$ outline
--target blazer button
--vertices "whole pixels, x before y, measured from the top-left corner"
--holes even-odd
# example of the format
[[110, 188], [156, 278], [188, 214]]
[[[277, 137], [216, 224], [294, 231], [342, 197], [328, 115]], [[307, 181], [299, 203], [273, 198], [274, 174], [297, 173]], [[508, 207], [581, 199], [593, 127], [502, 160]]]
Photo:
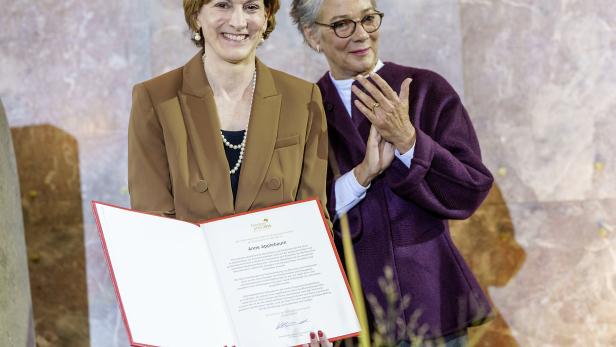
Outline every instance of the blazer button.
[[272, 177], [274, 178], [269, 179], [267, 183], [267, 185], [270, 189], [274, 190], [278, 190], [280, 188], [281, 184], [281, 180], [277, 177]]
[[204, 180], [200, 180], [195, 183], [194, 188], [196, 191], [202, 193], [207, 191], [208, 187], [208, 185], [206, 181]]

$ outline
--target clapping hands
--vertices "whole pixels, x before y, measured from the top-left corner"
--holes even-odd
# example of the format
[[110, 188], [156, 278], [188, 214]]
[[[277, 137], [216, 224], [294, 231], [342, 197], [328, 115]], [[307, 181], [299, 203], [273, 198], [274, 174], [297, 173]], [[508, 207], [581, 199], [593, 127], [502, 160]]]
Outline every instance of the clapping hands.
[[412, 79], [408, 78], [403, 81], [398, 95], [378, 74], [372, 73], [370, 75], [372, 82], [363, 76], [357, 76], [357, 81], [365, 88], [366, 92], [355, 86], [352, 87], [352, 91], [358, 98], [354, 103], [357, 108], [366, 116], [382, 137], [386, 141], [394, 145], [400, 153], [405, 153], [412, 148], [415, 142], [415, 129], [410, 120], [409, 107], [409, 92]]
[[394, 158], [394, 153], [395, 149], [393, 145], [382, 138], [374, 125], [372, 124], [366, 148], [366, 153], [363, 161], [355, 169], [354, 173], [357, 180], [362, 186], [366, 187], [372, 180], [383, 172], [390, 165]]

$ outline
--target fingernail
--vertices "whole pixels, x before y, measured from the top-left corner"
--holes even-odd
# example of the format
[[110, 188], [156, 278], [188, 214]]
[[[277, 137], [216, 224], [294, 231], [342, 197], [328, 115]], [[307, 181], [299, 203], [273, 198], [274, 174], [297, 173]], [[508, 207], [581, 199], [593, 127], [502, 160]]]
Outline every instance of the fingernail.
[[321, 339], [323, 336], [323, 332], [319, 330], [318, 333], [318, 335]]
[[317, 337], [316, 336], [314, 332], [310, 332], [310, 336], [311, 340], [313, 340]]

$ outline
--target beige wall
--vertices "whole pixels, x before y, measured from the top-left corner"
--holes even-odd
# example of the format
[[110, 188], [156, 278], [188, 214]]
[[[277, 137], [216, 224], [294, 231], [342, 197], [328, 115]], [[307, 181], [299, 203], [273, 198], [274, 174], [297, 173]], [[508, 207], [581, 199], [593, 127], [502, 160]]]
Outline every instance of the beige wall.
[[[507, 220], [526, 257], [506, 281], [486, 287], [515, 341], [521, 346], [607, 345], [616, 343], [616, 299], [615, 283], [616, 206], [615, 143], [616, 63], [615, 6], [608, 0], [515, 0], [379, 0], [379, 6], [387, 14], [382, 29], [381, 59], [432, 69], [446, 77], [461, 94], [475, 124], [487, 165], [495, 174], [502, 196], [498, 195], [499, 213], [486, 213], [496, 233]], [[89, 334], [92, 346], [124, 346], [126, 339], [88, 204], [94, 199], [128, 206], [126, 187], [126, 133], [132, 85], [185, 63], [195, 52], [184, 25], [180, 1], [163, 0], [46, 2], [33, 6], [30, 2], [1, 0], [0, 24], [0, 96], [6, 106], [10, 127], [50, 124], [73, 136], [77, 141], [82, 209], [86, 258]], [[283, 0], [277, 29], [259, 50], [259, 56], [269, 65], [314, 81], [326, 71], [323, 59], [306, 48], [287, 17], [289, 0]], [[485, 227], [485, 221], [470, 225], [476, 230]]]
[[517, 241], [526, 252], [526, 260], [517, 274], [506, 286], [490, 288], [490, 293], [521, 346], [607, 346], [616, 344], [616, 154], [616, 72], [616, 8], [612, 1], [590, 0], [496, 1], [461, 0], [461, 14], [466, 104], [478, 130], [486, 162], [495, 174], [510, 212]]

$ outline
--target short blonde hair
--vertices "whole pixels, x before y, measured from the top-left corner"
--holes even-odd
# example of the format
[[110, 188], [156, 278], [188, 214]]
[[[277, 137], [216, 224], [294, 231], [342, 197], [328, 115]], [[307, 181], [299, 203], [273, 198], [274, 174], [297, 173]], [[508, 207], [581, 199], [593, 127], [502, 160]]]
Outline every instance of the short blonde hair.
[[[213, 0], [183, 0], [184, 13], [186, 22], [190, 30], [193, 32], [200, 30], [197, 23], [197, 17], [202, 7]], [[267, 27], [263, 35], [263, 39], [267, 39], [276, 26], [275, 14], [279, 10], [280, 6], [279, 0], [264, 0], [265, 9], [268, 17], [267, 22]], [[192, 41], [199, 47], [203, 47], [204, 43], [203, 35], [201, 35], [201, 39], [198, 41], [191, 37]]]

